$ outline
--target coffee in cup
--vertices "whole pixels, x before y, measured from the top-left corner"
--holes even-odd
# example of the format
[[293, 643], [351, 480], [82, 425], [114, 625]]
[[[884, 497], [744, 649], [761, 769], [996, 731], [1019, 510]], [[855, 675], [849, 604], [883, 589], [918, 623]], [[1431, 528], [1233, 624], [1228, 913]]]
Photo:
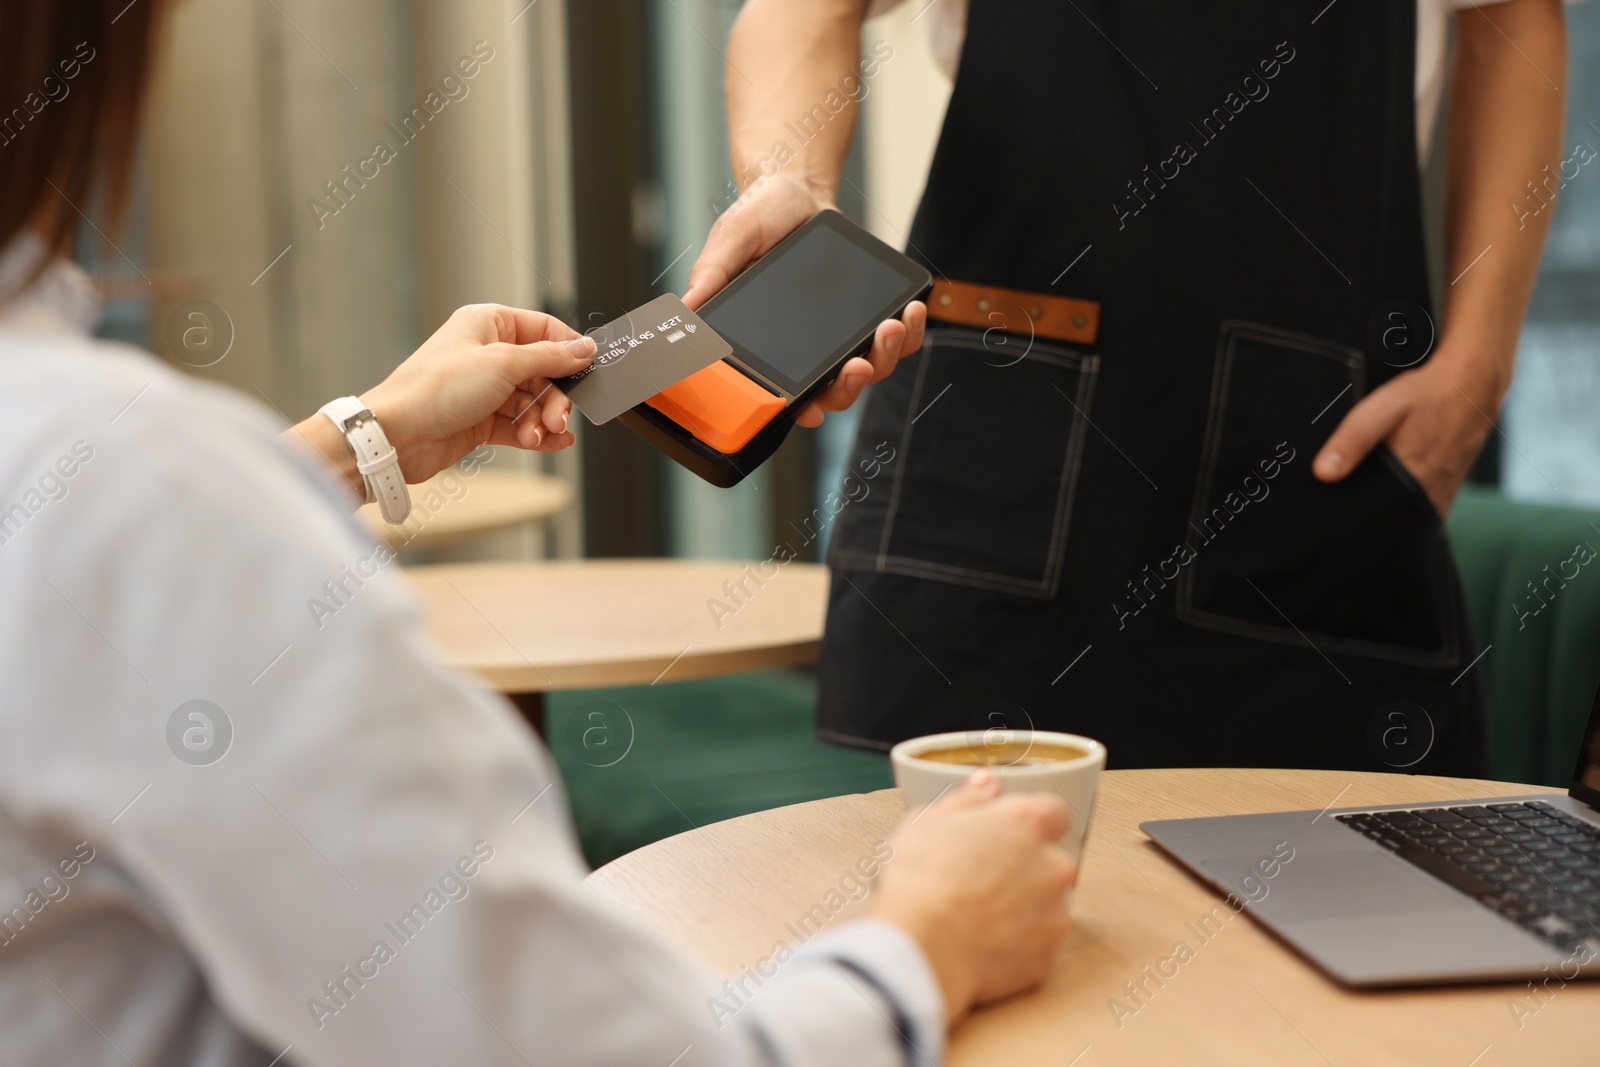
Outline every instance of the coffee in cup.
[[1027, 766], [1076, 761], [1088, 756], [1088, 751], [1082, 747], [1039, 742], [1030, 740], [1012, 740], [991, 744], [967, 744], [918, 752], [914, 757], [921, 760], [972, 767]]

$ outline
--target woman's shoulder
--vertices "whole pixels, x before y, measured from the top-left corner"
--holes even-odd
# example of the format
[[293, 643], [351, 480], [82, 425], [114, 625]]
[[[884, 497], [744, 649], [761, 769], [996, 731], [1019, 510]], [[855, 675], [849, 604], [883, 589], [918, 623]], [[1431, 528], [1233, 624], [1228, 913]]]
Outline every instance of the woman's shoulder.
[[263, 534], [284, 542], [343, 543], [352, 528], [331, 482], [278, 438], [285, 422], [272, 409], [235, 389], [178, 370], [149, 353], [125, 344], [81, 336], [0, 331], [0, 515], [39, 514], [53, 492], [78, 497], [67, 511], [111, 537], [128, 537], [129, 527], [162, 528], [181, 540], [184, 528], [199, 523], [227, 534], [241, 549]]
[[69, 333], [0, 329], [0, 412], [25, 424], [62, 420], [85, 425], [146, 427], [183, 419], [220, 420], [245, 432], [274, 434], [283, 426], [271, 410], [234, 390], [178, 370], [147, 351], [125, 343]]

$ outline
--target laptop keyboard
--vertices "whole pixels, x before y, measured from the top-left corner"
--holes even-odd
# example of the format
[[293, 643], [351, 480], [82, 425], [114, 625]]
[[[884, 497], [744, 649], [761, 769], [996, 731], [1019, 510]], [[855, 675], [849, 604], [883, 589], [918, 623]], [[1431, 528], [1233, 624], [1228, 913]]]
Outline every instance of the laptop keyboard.
[[1345, 814], [1336, 819], [1540, 937], [1564, 949], [1575, 950], [1584, 942], [1600, 943], [1600, 828], [1544, 802], [1526, 802]]

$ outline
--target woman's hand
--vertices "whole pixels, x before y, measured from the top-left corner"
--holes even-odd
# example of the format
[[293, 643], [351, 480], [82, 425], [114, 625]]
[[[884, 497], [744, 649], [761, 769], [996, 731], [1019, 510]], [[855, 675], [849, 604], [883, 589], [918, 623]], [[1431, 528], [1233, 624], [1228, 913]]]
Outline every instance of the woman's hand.
[[[781, 174], [758, 180], [718, 218], [709, 235], [706, 246], [691, 269], [690, 284], [683, 302], [696, 310], [746, 268], [819, 211], [833, 207], [806, 186]], [[825, 412], [844, 410], [853, 404], [864, 387], [890, 375], [900, 358], [921, 349], [926, 320], [926, 306], [920, 301], [912, 301], [899, 319], [886, 320], [878, 326], [869, 355], [852, 359], [843, 366], [835, 383], [812, 400], [795, 420], [804, 427], [821, 425]]]
[[1069, 807], [1058, 796], [1036, 793], [1000, 795], [992, 772], [980, 769], [964, 784], [901, 825], [891, 840], [894, 850], [873, 891], [873, 916], [905, 929], [923, 949], [943, 991], [948, 1023], [961, 1019], [972, 1006], [1038, 985], [1049, 975], [1057, 945], [1070, 929], [1064, 894], [1076, 879], [1076, 867], [1057, 844], [1070, 825]]
[[398, 453], [407, 482], [421, 482], [485, 443], [550, 452], [571, 446], [576, 438], [567, 430], [572, 407], [565, 394], [551, 386], [550, 379], [569, 376], [588, 366], [596, 349], [593, 341], [547, 314], [485, 303], [462, 307], [384, 381], [362, 395]]
[[[486, 443], [550, 452], [572, 446], [576, 437], [567, 429], [572, 404], [549, 380], [574, 374], [590, 364], [595, 350], [594, 342], [547, 314], [484, 303], [462, 307], [384, 381], [361, 396], [397, 452], [404, 477], [409, 484], [423, 481]], [[319, 415], [298, 424], [287, 436], [303, 440], [335, 467], [364, 499], [364, 486], [348, 444], [329, 420]]]

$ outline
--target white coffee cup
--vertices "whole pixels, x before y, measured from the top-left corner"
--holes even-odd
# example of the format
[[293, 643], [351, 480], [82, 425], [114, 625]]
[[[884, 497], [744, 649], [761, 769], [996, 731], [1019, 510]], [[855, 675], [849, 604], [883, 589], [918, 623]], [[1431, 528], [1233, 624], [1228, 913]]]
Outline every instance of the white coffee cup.
[[1043, 792], [1061, 796], [1072, 809], [1071, 826], [1059, 844], [1077, 862], [1091, 820], [1099, 777], [1108, 756], [1102, 743], [1076, 734], [994, 728], [981, 731], [941, 733], [908, 739], [892, 747], [890, 755], [894, 776], [908, 809], [933, 802], [968, 779], [978, 765], [936, 762], [919, 758], [920, 753], [964, 747], [999, 752], [1016, 745], [1028, 746], [1045, 745], [1068, 747], [1085, 753], [1078, 759], [1031, 763], [1011, 757], [1011, 761], [985, 765], [998, 783], [1002, 793]]

